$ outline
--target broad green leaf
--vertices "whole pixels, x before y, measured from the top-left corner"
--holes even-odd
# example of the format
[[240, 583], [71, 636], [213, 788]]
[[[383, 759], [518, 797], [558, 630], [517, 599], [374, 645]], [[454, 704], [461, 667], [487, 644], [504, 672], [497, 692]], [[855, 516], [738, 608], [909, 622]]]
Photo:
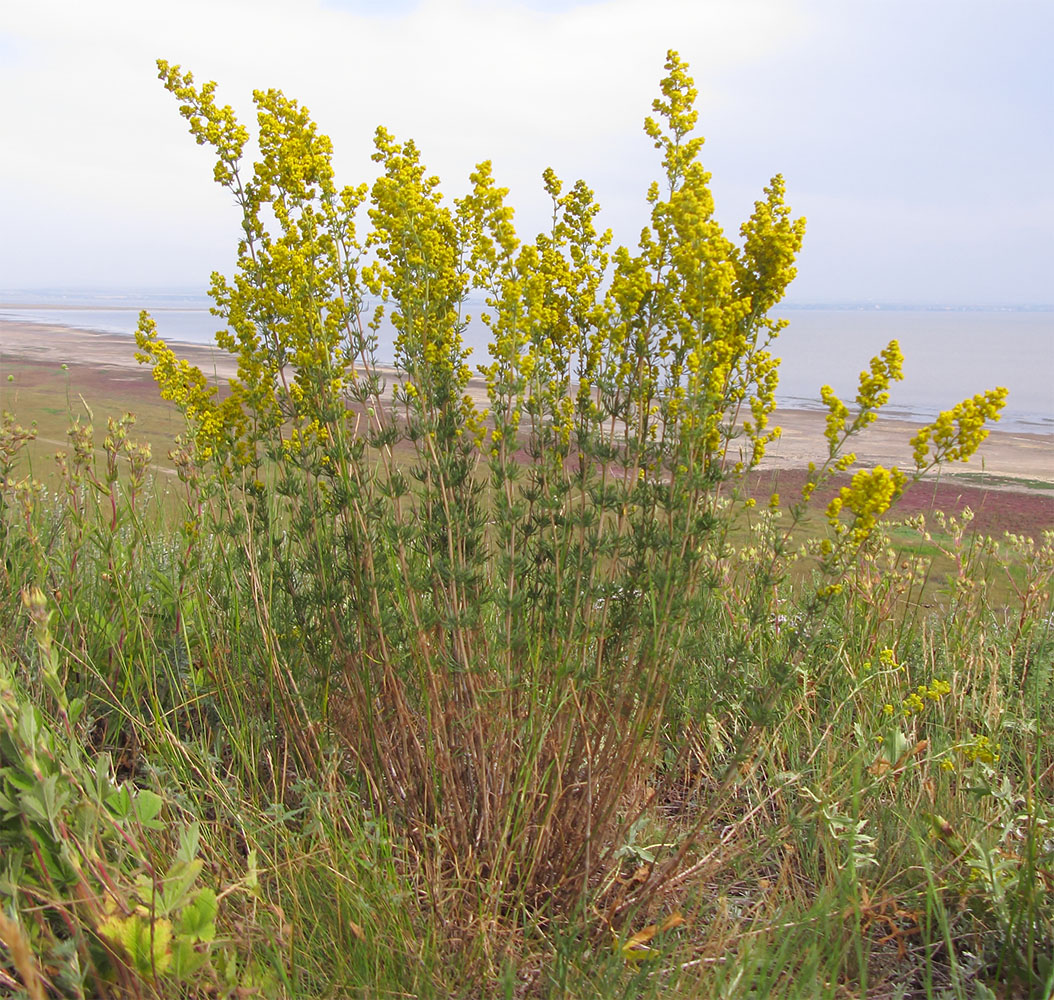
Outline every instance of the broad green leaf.
[[182, 981], [197, 972], [208, 959], [208, 953], [196, 949], [194, 941], [180, 936], [176, 941], [172, 954], [172, 961], [171, 972], [176, 981]]
[[184, 908], [180, 921], [180, 934], [198, 941], [211, 942], [216, 935], [215, 919], [218, 908], [216, 894], [212, 889], [202, 888], [193, 900]]
[[117, 820], [125, 820], [131, 815], [132, 809], [132, 801], [131, 794], [127, 786], [122, 785], [117, 789], [106, 796], [106, 805]]
[[197, 858], [189, 862], [177, 861], [170, 869], [165, 879], [162, 894], [162, 910], [166, 913], [172, 913], [182, 905], [187, 897], [202, 868], [202, 862]]
[[164, 805], [164, 800], [154, 792], [144, 789], [137, 792], [134, 803], [134, 813], [139, 822], [148, 829], [160, 829], [165, 825], [156, 818]]
[[176, 856], [177, 862], [191, 863], [197, 856], [200, 842], [200, 824], [195, 821], [181, 829], [179, 837], [179, 846]]

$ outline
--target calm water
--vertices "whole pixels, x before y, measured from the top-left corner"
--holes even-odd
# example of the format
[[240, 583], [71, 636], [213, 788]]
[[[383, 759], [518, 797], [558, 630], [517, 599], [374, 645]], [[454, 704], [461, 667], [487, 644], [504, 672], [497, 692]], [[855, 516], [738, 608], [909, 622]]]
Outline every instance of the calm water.
[[1054, 433], [1054, 311], [786, 309], [784, 313], [791, 323], [777, 341], [776, 354], [782, 357], [780, 398], [804, 406], [817, 400], [819, 386], [826, 380], [842, 397], [854, 397], [858, 373], [890, 339], [897, 339], [905, 356], [905, 378], [892, 389], [888, 414], [930, 417], [967, 396], [1001, 385], [1011, 390], [1000, 428], [1039, 433]]
[[[968, 395], [1003, 384], [1011, 391], [1000, 428], [1033, 433], [1054, 433], [1054, 311], [897, 309], [883, 308], [786, 308], [781, 312], [791, 323], [776, 343], [775, 353], [783, 359], [778, 397], [780, 404], [801, 408], [819, 407], [819, 387], [827, 382], [844, 398], [854, 397], [858, 373], [890, 339], [898, 339], [906, 358], [904, 381], [894, 387], [888, 414], [927, 419]], [[209, 314], [207, 298], [169, 293], [14, 293], [1, 294], [0, 319], [31, 321], [130, 335], [135, 330], [139, 309], [150, 309], [163, 339], [210, 344], [220, 322]], [[464, 336], [477, 358], [485, 357], [489, 331], [475, 319]], [[380, 333], [379, 360], [391, 360], [394, 331], [389, 326]]]

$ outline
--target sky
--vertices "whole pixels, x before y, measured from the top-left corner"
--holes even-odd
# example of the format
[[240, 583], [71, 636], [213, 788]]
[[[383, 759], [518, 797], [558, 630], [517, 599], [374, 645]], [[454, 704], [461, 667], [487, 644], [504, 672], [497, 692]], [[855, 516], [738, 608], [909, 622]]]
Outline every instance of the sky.
[[704, 164], [712, 173], [717, 216], [733, 238], [772, 174], [784, 174], [789, 205], [808, 220], [805, 244], [787, 301], [973, 305], [1054, 304], [1054, 4], [1044, 0], [510, 0], [0, 0], [0, 90], [5, 108], [0, 153], [0, 289], [167, 287], [206, 291], [211, 270], [230, 271], [240, 228], [230, 195], [213, 182], [210, 153], [196, 145], [155, 74], [159, 56], [219, 85], [219, 98], [252, 125], [252, 89], [277, 87], [306, 106], [334, 143], [338, 184], [373, 180], [372, 133], [381, 123], [401, 139], [414, 138], [449, 198], [462, 195], [475, 163], [490, 158], [498, 182], [508, 187], [521, 239], [545, 228], [548, 211], [540, 174], [549, 165], [568, 183], [581, 177], [593, 188], [617, 243], [633, 246], [648, 214], [643, 194], [659, 173], [658, 155], [642, 131], [670, 47], [680, 52], [697, 84]]

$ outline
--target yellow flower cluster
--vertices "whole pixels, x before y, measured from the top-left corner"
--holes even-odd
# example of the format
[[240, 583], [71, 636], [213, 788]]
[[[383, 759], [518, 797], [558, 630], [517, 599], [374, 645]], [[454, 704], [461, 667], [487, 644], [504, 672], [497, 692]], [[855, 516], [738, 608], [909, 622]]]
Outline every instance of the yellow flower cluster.
[[[813, 461], [808, 466], [808, 475], [801, 492], [802, 500], [808, 502], [818, 486], [835, 474], [848, 471], [856, 461], [856, 453], [841, 450], [850, 438], [877, 419], [878, 410], [888, 402], [890, 385], [903, 378], [903, 356], [897, 341], [893, 340], [877, 355], [871, 359], [868, 370], [860, 372], [855, 416], [829, 385], [821, 386], [821, 399], [827, 411], [824, 431], [829, 455], [820, 468]], [[905, 481], [897, 469], [887, 472], [879, 467], [872, 473], [857, 477], [828, 508], [828, 515], [833, 525], [838, 526], [838, 518], [843, 506], [861, 512], [854, 530], [853, 540], [860, 541], [869, 534], [875, 523], [873, 517], [881, 514], [902, 490]]]
[[177, 357], [171, 349], [158, 337], [155, 323], [144, 310], [140, 316], [135, 336], [138, 349], [135, 356], [139, 362], [153, 364], [153, 376], [160, 388], [162, 398], [174, 402], [184, 413], [190, 425], [197, 455], [201, 460], [208, 460], [223, 452], [244, 433], [246, 419], [237, 399], [233, 394], [221, 402], [217, 402], [217, 387], [209, 384], [200, 369]]
[[[849, 407], [837, 396], [829, 385], [821, 387], [821, 399], [828, 411], [825, 424], [825, 436], [828, 442], [830, 458], [834, 458], [848, 437], [877, 420], [877, 411], [888, 402], [891, 383], [903, 379], [903, 357], [898, 341], [892, 340], [880, 353], [871, 359], [869, 369], [860, 373], [856, 398], [857, 410], [856, 416], [851, 423]], [[850, 458], [846, 464], [843, 457], [840, 471], [844, 471], [856, 459]]]
[[[928, 685], [920, 685], [901, 702], [901, 713], [905, 718], [920, 714], [925, 710], [927, 704], [939, 703], [942, 698], [951, 692], [951, 685], [946, 681], [937, 678]], [[891, 716], [895, 713], [894, 705], [888, 703], [883, 706], [884, 715]]]
[[934, 423], [921, 428], [912, 440], [916, 466], [920, 471], [945, 461], [968, 461], [989, 434], [985, 426], [987, 421], [998, 421], [1008, 394], [1007, 388], [1001, 387], [978, 394], [957, 404], [952, 410], [942, 412]]
[[923, 711], [927, 702], [938, 703], [942, 697], [950, 693], [951, 689], [949, 682], [940, 679], [932, 681], [929, 685], [920, 685], [903, 701], [902, 706], [905, 715], [916, 714]]
[[366, 187], [337, 189], [331, 164], [332, 143], [319, 133], [307, 110], [275, 90], [255, 91], [260, 155], [247, 180], [240, 174], [240, 158], [250, 135], [227, 106], [216, 105], [214, 82], [196, 86], [192, 75], [159, 60], [159, 77], [180, 102], [180, 111], [198, 143], [211, 146], [216, 154], [215, 180], [230, 190], [242, 214], [236, 276], [230, 281], [216, 273], [212, 277], [213, 312], [226, 322], [216, 341], [238, 359], [238, 370], [223, 401], [197, 368], [176, 359], [145, 317], [137, 337], [140, 361], [151, 363], [164, 396], [180, 405], [191, 424], [198, 458], [247, 464], [255, 461], [258, 442], [265, 436], [278, 436], [284, 427], [302, 425], [301, 438], [319, 439], [318, 429], [341, 412], [341, 397], [356, 380], [356, 357], [366, 359], [370, 343], [357, 322], [362, 304], [354, 215], [366, 194]]
[[871, 423], [876, 419], [878, 410], [888, 402], [891, 382], [903, 380], [903, 364], [904, 358], [897, 340], [892, 340], [878, 355], [871, 359], [869, 371], [861, 372], [859, 376], [859, 386], [856, 401], [862, 415], [864, 423]]
[[235, 180], [238, 162], [249, 135], [246, 129], [238, 124], [230, 106], [217, 107], [214, 98], [216, 83], [208, 82], [198, 89], [194, 86], [191, 72], [182, 73], [179, 66], [173, 66], [164, 60], [157, 60], [159, 76], [169, 91], [181, 101], [180, 112], [189, 123], [191, 132], [199, 145], [210, 145], [217, 151], [218, 158], [214, 171], [216, 182], [227, 185]]
[[364, 277], [372, 294], [395, 301], [391, 321], [397, 332], [396, 341], [397, 360], [412, 379], [425, 411], [463, 404], [463, 391], [471, 375], [461, 334], [462, 324], [461, 308], [468, 290], [470, 274], [461, 260], [467, 239], [466, 227], [478, 214], [459, 220], [443, 202], [437, 177], [427, 175], [414, 141], [400, 143], [383, 127], [376, 130], [374, 160], [383, 165], [384, 173], [374, 182], [369, 213], [374, 229], [366, 243], [376, 251], [377, 263], [364, 270]]
[[847, 425], [849, 414], [848, 408], [838, 397], [830, 385], [823, 385], [820, 391], [822, 401], [828, 411], [825, 422], [825, 436], [828, 442], [830, 452], [833, 456], [843, 441]]
[[[324, 448], [331, 442], [331, 434], [329, 428], [322, 424], [316, 419], [312, 419], [301, 428], [293, 427], [289, 432], [289, 436], [282, 441], [283, 452], [288, 458], [298, 455], [317, 445]], [[328, 464], [328, 456], [323, 455], [321, 460], [324, 464]]]
[[[562, 465], [577, 441], [600, 441], [626, 449], [625, 467], [672, 471], [692, 490], [717, 468], [737, 474], [758, 463], [779, 429], [770, 427], [780, 364], [770, 346], [786, 323], [767, 316], [794, 276], [806, 220], [792, 217], [782, 177], [773, 177], [733, 244], [715, 217], [710, 177], [698, 159], [704, 139], [695, 135], [697, 92], [686, 65], [673, 50], [645, 131], [662, 155], [664, 182], [649, 188], [650, 217], [636, 248], [610, 251], [611, 232], [597, 230], [598, 204], [584, 181], [565, 186], [550, 168], [543, 177], [552, 206], [552, 227], [522, 246], [489, 161], [476, 166], [467, 196], [448, 203], [413, 141], [400, 141], [380, 127], [373, 141], [381, 175], [371, 187], [337, 188], [332, 167], [332, 142], [316, 128], [307, 110], [275, 90], [256, 91], [259, 159], [245, 172], [240, 159], [250, 136], [228, 107], [215, 103], [215, 84], [196, 85], [191, 74], [159, 61], [159, 76], [176, 98], [196, 140], [215, 151], [215, 179], [230, 191], [243, 214], [235, 277], [212, 276], [213, 311], [225, 324], [216, 341], [238, 359], [238, 373], [223, 401], [197, 368], [178, 360], [150, 328], [141, 331], [140, 359], [151, 363], [164, 395], [182, 407], [194, 429], [198, 459], [251, 461], [266, 440], [292, 458], [310, 442], [330, 450], [360, 386], [355, 363], [369, 367], [373, 340], [360, 325], [367, 295], [377, 301], [369, 327], [375, 333], [389, 310], [402, 377], [396, 400], [430, 425], [498, 456], [519, 448], [522, 421], [544, 442], [543, 454]], [[486, 292], [484, 320], [493, 333], [490, 363], [483, 368], [491, 411], [481, 412], [466, 391], [471, 372], [462, 338], [467, 298], [474, 287]], [[356, 236], [356, 214], [367, 198], [371, 232], [361, 243]], [[864, 396], [877, 395], [888, 363], [872, 372]], [[731, 440], [746, 435], [738, 460], [726, 454]]]
[[992, 743], [989, 737], [983, 735], [975, 734], [970, 743], [958, 748], [959, 752], [970, 763], [979, 762], [990, 765], [997, 763], [1000, 759], [1001, 746]]
[[[868, 538], [876, 525], [879, 517], [886, 513], [903, 491], [907, 481], [905, 475], [897, 467], [887, 470], [880, 465], [870, 470], [860, 470], [854, 475], [849, 486], [842, 488], [838, 496], [831, 500], [826, 511], [829, 522], [838, 534], [848, 534], [853, 544], [860, 544]], [[849, 526], [842, 524], [840, 517], [844, 510], [853, 514], [853, 523]]]

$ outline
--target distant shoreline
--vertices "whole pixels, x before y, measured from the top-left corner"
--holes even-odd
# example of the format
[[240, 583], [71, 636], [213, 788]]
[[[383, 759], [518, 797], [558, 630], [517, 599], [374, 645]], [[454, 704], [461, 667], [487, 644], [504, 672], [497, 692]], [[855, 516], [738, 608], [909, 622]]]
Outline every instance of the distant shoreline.
[[[818, 389], [826, 381], [845, 399], [855, 397], [858, 371], [891, 340], [897, 339], [905, 356], [904, 375], [885, 411], [887, 417], [922, 424], [932, 422], [942, 409], [985, 388], [1003, 385], [1011, 391], [1000, 428], [1016, 433], [1054, 434], [1054, 310], [1017, 306], [975, 308], [884, 304], [820, 304], [816, 307], [784, 304], [780, 311], [790, 324], [771, 348], [781, 359], [777, 401], [781, 407], [824, 412]], [[43, 328], [60, 327], [132, 337], [141, 306], [150, 309], [166, 342], [212, 347], [221, 320], [211, 315], [207, 298], [157, 293], [76, 294], [41, 291], [38, 295], [0, 292], [0, 322], [31, 323]], [[470, 362], [484, 363], [492, 333], [481, 320], [482, 302], [468, 300], [463, 343], [474, 352]], [[382, 365], [392, 363], [397, 332], [386, 319], [378, 331], [378, 357]]]
[[[92, 369], [114, 369], [124, 383], [137, 372], [145, 382], [151, 380], [148, 370], [135, 361], [128, 335], [87, 331], [62, 325], [0, 320], [0, 372], [16, 361]], [[942, 479], [964, 476], [964, 481], [977, 480], [978, 474], [993, 488], [1032, 488], [1041, 483], [1051, 483], [1054, 492], [1054, 434], [994, 430], [970, 463], [944, 468]], [[817, 410], [779, 407], [771, 421], [782, 428], [781, 438], [768, 446], [762, 470], [804, 469], [811, 461], [821, 462], [827, 450], [823, 434], [825, 414]], [[883, 417], [860, 434], [853, 446], [859, 465], [913, 467], [910, 441], [921, 422]], [[230, 356], [216, 347], [172, 341], [170, 345], [184, 358], [201, 368], [207, 375], [221, 380], [233, 376], [237, 365]], [[475, 378], [468, 389], [479, 405], [487, 405], [484, 382]], [[378, 366], [380, 372], [394, 376], [394, 368]]]
[[[209, 308], [213, 301], [196, 287], [174, 287], [170, 288], [58, 289], [32, 288], [22, 289], [12, 288], [0, 289], [0, 310], [39, 309], [129, 309], [137, 311], [144, 306], [121, 304], [130, 300], [152, 303], [145, 308]], [[775, 310], [887, 311], [952, 312], [1054, 312], [1054, 302], [1022, 302], [962, 303], [897, 301], [825, 300], [805, 302], [783, 300]], [[156, 304], [167, 299], [194, 300], [198, 305], [185, 307]], [[469, 302], [480, 303], [484, 296], [476, 291], [468, 296]]]

